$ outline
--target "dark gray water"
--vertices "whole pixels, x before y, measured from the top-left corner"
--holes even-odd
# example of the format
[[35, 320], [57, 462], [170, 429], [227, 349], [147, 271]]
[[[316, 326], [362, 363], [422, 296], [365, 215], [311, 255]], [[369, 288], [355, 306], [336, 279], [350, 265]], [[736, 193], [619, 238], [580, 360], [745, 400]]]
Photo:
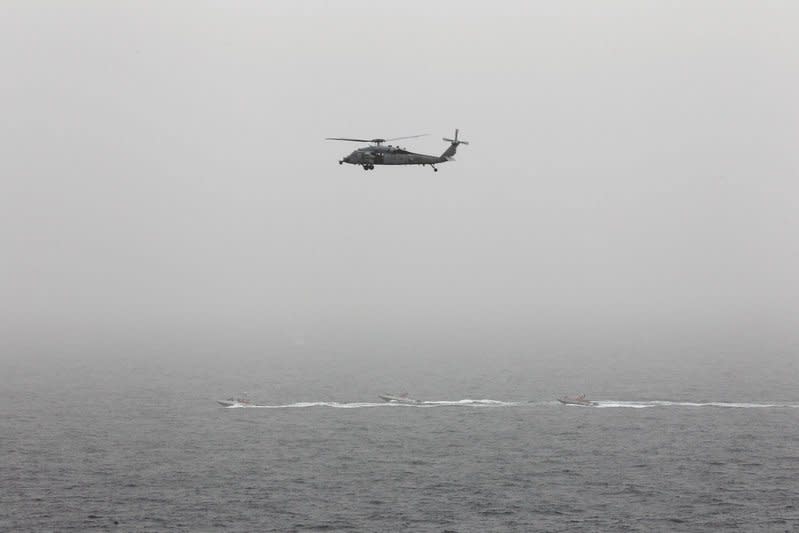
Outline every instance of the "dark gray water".
[[[0, 530], [176, 530], [303, 531], [307, 530], [414, 531], [793, 531], [799, 528], [799, 402], [796, 364], [762, 354], [732, 358], [706, 353], [676, 358], [666, 355], [647, 358], [551, 354], [421, 354], [402, 347], [392, 354], [347, 353], [318, 346], [298, 346], [284, 353], [174, 353], [149, 349], [125, 356], [130, 347], [107, 345], [108, 354], [80, 355], [37, 352], [4, 360], [0, 401]], [[552, 401], [558, 394], [584, 392], [601, 402], [598, 408], [566, 407]], [[375, 395], [403, 390], [427, 402], [415, 407], [382, 404]], [[214, 401], [246, 390], [263, 408], [221, 408]]]

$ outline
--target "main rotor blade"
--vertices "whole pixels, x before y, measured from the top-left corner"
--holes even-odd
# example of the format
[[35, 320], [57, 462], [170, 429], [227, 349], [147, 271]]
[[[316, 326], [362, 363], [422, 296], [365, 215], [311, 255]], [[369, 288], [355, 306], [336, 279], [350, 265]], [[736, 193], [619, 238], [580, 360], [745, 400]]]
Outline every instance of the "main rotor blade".
[[404, 139], [416, 138], [429, 135], [430, 134], [418, 134], [420, 135], [407, 136], [384, 139], [387, 141], [392, 141]]
[[380, 138], [371, 139], [349, 138], [326, 138], [326, 140], [334, 140], [347, 141], [360, 142], [380, 144], [384, 142], [398, 140], [415, 138], [425, 136], [430, 134], [419, 134], [421, 135], [405, 136], [386, 139]]

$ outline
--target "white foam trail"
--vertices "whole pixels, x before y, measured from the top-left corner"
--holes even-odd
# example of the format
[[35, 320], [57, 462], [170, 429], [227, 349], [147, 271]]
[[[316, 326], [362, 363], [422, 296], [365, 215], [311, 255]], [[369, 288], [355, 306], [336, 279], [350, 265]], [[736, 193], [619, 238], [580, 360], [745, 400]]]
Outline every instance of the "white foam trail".
[[510, 402], [488, 399], [481, 399], [477, 400], [471, 399], [465, 399], [461, 400], [454, 400], [450, 401], [446, 400], [440, 401], [426, 401], [422, 402], [422, 405], [438, 406], [492, 406], [496, 407], [509, 406], [513, 406], [520, 405], [516, 402]]
[[[547, 401], [513, 402], [488, 399], [464, 399], [456, 400], [422, 401], [418, 403], [386, 402], [328, 402], [322, 401], [272, 405], [254, 405], [236, 404], [226, 407], [227, 409], [250, 408], [273, 409], [320, 408], [348, 409], [389, 407], [396, 408], [475, 407], [561, 406], [559, 402], [553, 400]], [[595, 406], [568, 405], [563, 407], [625, 408], [642, 409], [660, 407], [701, 408], [735, 408], [740, 409], [761, 408], [799, 408], [799, 404], [793, 403], [759, 403], [737, 402], [695, 402], [660, 400], [627, 401], [623, 400], [594, 400]]]
[[338, 402], [297, 402], [297, 403], [278, 405], [260, 405], [254, 406], [260, 408], [275, 409], [298, 408], [305, 408], [324, 407], [346, 409], [376, 407], [380, 407], [384, 405], [383, 403], [367, 402], [342, 403]]
[[496, 400], [488, 399], [475, 400], [471, 399], [462, 399], [464, 400], [440, 401], [422, 401], [418, 403], [386, 402], [325, 402], [321, 401], [315, 402], [300, 402], [288, 404], [274, 405], [250, 405], [236, 404], [226, 408], [252, 408], [275, 409], [306, 408], [322, 407], [342, 409], [391, 407], [427, 408], [449, 406], [486, 407], [500, 407], [515, 406], [520, 404], [513, 402], [505, 402]]
[[689, 407], [693, 408], [700, 407], [731, 408], [799, 408], [798, 404], [768, 403], [723, 402], [687, 402], [662, 400], [640, 401], [595, 400], [596, 407], [603, 408], [634, 408], [638, 409], [656, 407]]

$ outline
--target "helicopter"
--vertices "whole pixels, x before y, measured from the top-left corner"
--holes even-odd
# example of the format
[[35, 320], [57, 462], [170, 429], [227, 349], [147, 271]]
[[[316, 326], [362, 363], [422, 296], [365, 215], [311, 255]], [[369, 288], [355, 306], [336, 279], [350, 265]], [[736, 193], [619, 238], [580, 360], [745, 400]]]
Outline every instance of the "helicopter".
[[326, 140], [333, 140], [371, 143], [369, 147], [359, 148], [340, 160], [339, 164], [348, 163], [362, 166], [364, 170], [373, 170], [376, 165], [429, 165], [437, 172], [436, 164], [454, 160], [453, 156], [455, 155], [458, 145], [462, 144], [466, 145], [470, 143], [458, 139], [459, 130], [455, 129], [454, 139], [443, 138], [443, 140], [451, 143], [441, 156], [413, 153], [397, 146], [385, 145], [386, 142], [420, 137], [428, 134], [424, 134], [386, 139], [382, 138], [368, 139], [344, 138], [326, 138]]

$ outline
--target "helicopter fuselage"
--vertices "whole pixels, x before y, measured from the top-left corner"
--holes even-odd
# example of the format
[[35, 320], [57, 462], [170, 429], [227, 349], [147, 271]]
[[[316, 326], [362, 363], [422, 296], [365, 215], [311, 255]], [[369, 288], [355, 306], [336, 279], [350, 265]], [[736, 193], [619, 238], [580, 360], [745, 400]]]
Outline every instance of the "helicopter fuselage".
[[372, 146], [358, 149], [342, 159], [340, 162], [370, 167], [374, 165], [430, 165], [447, 161], [448, 159], [432, 155], [414, 153], [403, 149], [391, 146]]

